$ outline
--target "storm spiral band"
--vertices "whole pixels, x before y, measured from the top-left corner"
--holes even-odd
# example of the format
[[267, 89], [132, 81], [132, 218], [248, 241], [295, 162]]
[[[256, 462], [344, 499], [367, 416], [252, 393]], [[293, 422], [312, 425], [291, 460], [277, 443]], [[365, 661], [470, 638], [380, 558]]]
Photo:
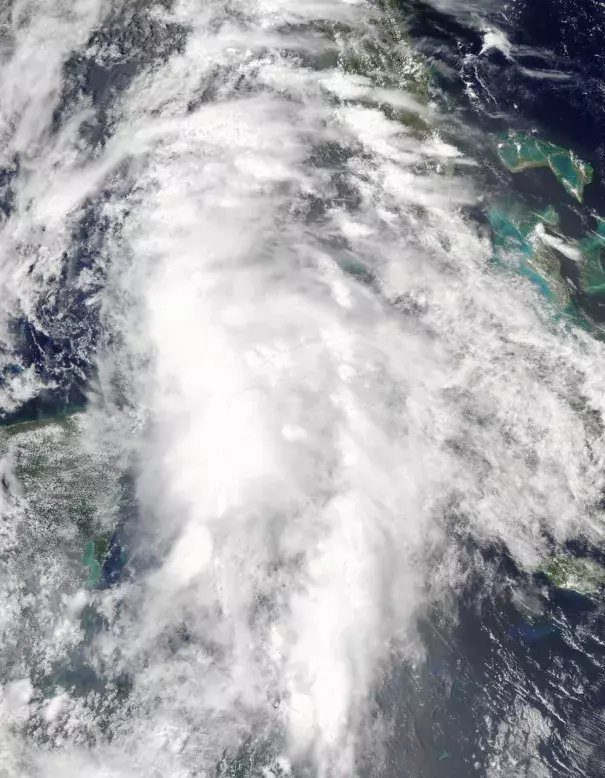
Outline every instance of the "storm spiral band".
[[[544, 69], [468, 4], [339, 0], [7, 0], [0, 6], [0, 776], [127, 778], [210, 776], [412, 776], [599, 776], [603, 767], [603, 489], [605, 369], [597, 290], [604, 233], [587, 221], [572, 242], [556, 230], [597, 215], [600, 159], [562, 149], [560, 137], [510, 135], [490, 151], [495, 95], [480, 92], [490, 68], [513, 62], [517, 75], [545, 85]], [[486, 202], [510, 170], [530, 165], [542, 167], [552, 209], [526, 216]], [[487, 124], [468, 122], [460, 94], [486, 100]], [[469, 46], [460, 64], [445, 44], [453, 37]]]

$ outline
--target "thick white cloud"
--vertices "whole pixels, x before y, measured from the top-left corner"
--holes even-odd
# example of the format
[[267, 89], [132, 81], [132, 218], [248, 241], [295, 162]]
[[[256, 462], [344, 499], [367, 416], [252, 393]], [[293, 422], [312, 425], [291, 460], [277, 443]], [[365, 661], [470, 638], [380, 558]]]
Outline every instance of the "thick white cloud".
[[[528, 287], [490, 273], [488, 246], [459, 211], [476, 196], [463, 175], [465, 160], [435, 133], [418, 133], [385, 115], [384, 105], [438, 119], [411, 94], [376, 88], [371, 76], [351, 77], [338, 70], [339, 48], [358, 46], [371, 31], [368, 8], [342, 2], [183, 2], [158, 14], [178, 20], [188, 31], [184, 49], [138, 75], [113, 106], [115, 133], [92, 160], [69, 122], [54, 141], [45, 135], [66, 52], [82, 44], [102, 13], [95, 3], [66, 4], [57, 14], [42, 4], [32, 6], [3, 86], [18, 120], [13, 139], [31, 158], [16, 211], [6, 223], [2, 282], [24, 308], [45, 293], [50, 271], [20, 285], [22, 261], [10, 236], [39, 237], [55, 272], [80, 204], [103, 183], [113, 192], [103, 211], [114, 231], [106, 246], [107, 282], [98, 299], [106, 339], [99, 348], [99, 396], [72, 439], [54, 440], [98, 464], [90, 479], [99, 484], [98, 462], [105, 462], [108, 496], [115, 493], [123, 455], [133, 466], [140, 509], [134, 558], [140, 572], [117, 590], [91, 595], [107, 619], [106, 627], [87, 648], [87, 661], [105, 679], [129, 677], [128, 703], [109, 702], [109, 713], [67, 688], [36, 695], [24, 660], [2, 699], [21, 701], [0, 711], [7, 733], [27, 706], [44, 720], [57, 748], [50, 753], [20, 730], [2, 741], [12, 760], [22, 748], [32, 769], [46, 776], [187, 776], [211, 771], [222, 754], [256, 731], [280, 741], [283, 759], [314, 759], [318, 775], [353, 775], [359, 733], [367, 726], [372, 688], [394, 651], [403, 659], [417, 656], [414, 618], [427, 602], [457, 584], [461, 571], [446, 535], [446, 517], [480, 540], [503, 540], [522, 565], [532, 566], [543, 550], [541, 533], [602, 532], [588, 509], [600, 486], [601, 430], [589, 427], [589, 412], [603, 413], [602, 346], [551, 324]], [[38, 573], [44, 589], [38, 606], [53, 616], [35, 621], [39, 654], [53, 672], [52, 661], [68, 661], [82, 636], [74, 603], [77, 539], [53, 552], [70, 563], [71, 579], [55, 567]], [[7, 592], [6, 629], [18, 631], [28, 595]], [[44, 36], [59, 43], [40, 78], [38, 58], [25, 55]], [[18, 104], [11, 82], [20, 75], [35, 84], [28, 104]], [[28, 495], [9, 518], [26, 527]], [[325, 33], [325, 19], [341, 25], [340, 38]], [[580, 393], [586, 400], [586, 413], [569, 402]], [[103, 716], [110, 719], [114, 739], [105, 739]], [[110, 499], [97, 520], [116, 515]], [[52, 472], [41, 488], [53, 495]], [[460, 175], [438, 172], [458, 164]]]

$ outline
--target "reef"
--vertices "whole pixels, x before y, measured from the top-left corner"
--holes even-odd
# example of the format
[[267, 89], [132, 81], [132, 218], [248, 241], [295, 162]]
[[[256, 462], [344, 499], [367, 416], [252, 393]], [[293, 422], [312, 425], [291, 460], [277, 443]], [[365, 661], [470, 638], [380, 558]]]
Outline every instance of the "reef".
[[542, 167], [549, 167], [568, 193], [581, 203], [585, 186], [592, 181], [594, 171], [591, 165], [579, 159], [574, 152], [524, 132], [510, 130], [498, 137], [497, 150], [500, 160], [511, 172], [515, 173], [529, 168]]

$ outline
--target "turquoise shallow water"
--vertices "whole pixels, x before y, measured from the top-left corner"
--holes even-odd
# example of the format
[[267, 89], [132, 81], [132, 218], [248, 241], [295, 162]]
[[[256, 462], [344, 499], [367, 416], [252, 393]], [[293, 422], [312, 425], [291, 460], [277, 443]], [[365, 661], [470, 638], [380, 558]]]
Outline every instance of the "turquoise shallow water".
[[[496, 8], [478, 2], [462, 8], [452, 4], [407, 4], [414, 36], [430, 62], [451, 112], [480, 135], [484, 159], [490, 169], [487, 213], [496, 265], [529, 280], [553, 308], [600, 339], [602, 256], [602, 100], [603, 71], [598, 39], [604, 16], [599, 3], [554, 2], [545, 14], [544, 4], [527, 1]], [[529, 598], [538, 611], [524, 611], [526, 586], [508, 566], [504, 588], [514, 603], [499, 598], [479, 612], [464, 616], [455, 633], [460, 643], [444, 641], [449, 662], [468, 669], [470, 656], [473, 689], [464, 703], [451, 701], [432, 731], [452, 733], [444, 748], [453, 775], [465, 774], [465, 767], [455, 762], [459, 749], [451, 745], [458, 721], [466, 721], [462, 729], [472, 731], [478, 719], [489, 730], [494, 708], [506, 707], [510, 719], [499, 737], [493, 729], [485, 741], [500, 748], [493, 775], [599, 775], [603, 769], [601, 708], [604, 694], [601, 595], [592, 602], [574, 592], [556, 591], [545, 600]], [[567, 560], [602, 559], [602, 544], [590, 547], [580, 540], [569, 544]], [[577, 178], [579, 159], [591, 166], [590, 179], [583, 193], [560, 179], [568, 173]], [[446, 698], [457, 698], [452, 664], [441, 677]], [[554, 253], [544, 252], [535, 230], [558, 239]], [[493, 159], [489, 138], [495, 139], [500, 164], [513, 175], [503, 173]], [[447, 774], [447, 768], [434, 766], [426, 774]], [[562, 168], [548, 158], [548, 154], [561, 154]], [[470, 739], [475, 755], [466, 754], [468, 765], [477, 754], [476, 740]], [[581, 590], [580, 574], [570, 586]], [[551, 578], [562, 585], [565, 576]], [[538, 749], [531, 742], [537, 732]]]
[[[512, 101], [515, 77], [542, 89], [584, 72], [582, 60], [556, 42], [529, 44], [518, 26], [532, 20], [529, 5], [421, 4], [268, 1], [65, 2], [19, 0], [0, 8], [0, 372], [0, 769], [8, 776], [264, 776], [599, 776], [602, 764], [604, 351], [600, 327], [600, 158], [589, 142], [528, 110], [527, 91]], [[498, 146], [512, 129], [526, 149], [498, 155]], [[541, 165], [514, 172], [528, 148]], [[575, 36], [584, 17], [571, 15]]]
[[[560, 157], [560, 163], [570, 167], [572, 178], [577, 176], [577, 162], [589, 165], [592, 182], [581, 193], [581, 204], [572, 188], [562, 191], [556, 187], [547, 169], [529, 168], [518, 160], [499, 158], [506, 168], [518, 171], [509, 176], [496, 168], [491, 184], [505, 199], [511, 196], [533, 213], [554, 206], [558, 216], [557, 234], [576, 246], [599, 235], [600, 219], [605, 211], [602, 178], [603, 165], [602, 150], [603, 111], [599, 95], [603, 85], [603, 70], [598, 41], [604, 20], [602, 8], [598, 2], [578, 3], [560, 1], [553, 4], [546, 15], [542, 4], [521, 0], [500, 7], [478, 2], [457, 6], [447, 3], [410, 3], [405, 5], [406, 13], [410, 14], [412, 34], [433, 65], [437, 81], [448, 96], [451, 112], [467, 126], [475, 127], [482, 136], [504, 138], [511, 132], [524, 139], [521, 145], [527, 150], [529, 144], [553, 144], [573, 155]], [[574, 262], [564, 253], [554, 259], [560, 263], [574, 302], [596, 322], [602, 319], [602, 298], [588, 290], [581, 263]], [[489, 166], [494, 166], [488, 142], [484, 155]], [[595, 264], [592, 257], [587, 263], [593, 269]]]

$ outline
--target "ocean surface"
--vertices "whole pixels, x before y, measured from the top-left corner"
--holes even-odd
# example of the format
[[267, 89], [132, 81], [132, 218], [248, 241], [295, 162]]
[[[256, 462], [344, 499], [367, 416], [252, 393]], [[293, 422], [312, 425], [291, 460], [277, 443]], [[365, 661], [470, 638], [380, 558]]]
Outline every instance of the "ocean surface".
[[366, 0], [6, 0], [0, 8], [0, 778], [286, 778], [598, 778], [605, 774], [605, 269], [605, 53], [605, 5], [594, 0]]

